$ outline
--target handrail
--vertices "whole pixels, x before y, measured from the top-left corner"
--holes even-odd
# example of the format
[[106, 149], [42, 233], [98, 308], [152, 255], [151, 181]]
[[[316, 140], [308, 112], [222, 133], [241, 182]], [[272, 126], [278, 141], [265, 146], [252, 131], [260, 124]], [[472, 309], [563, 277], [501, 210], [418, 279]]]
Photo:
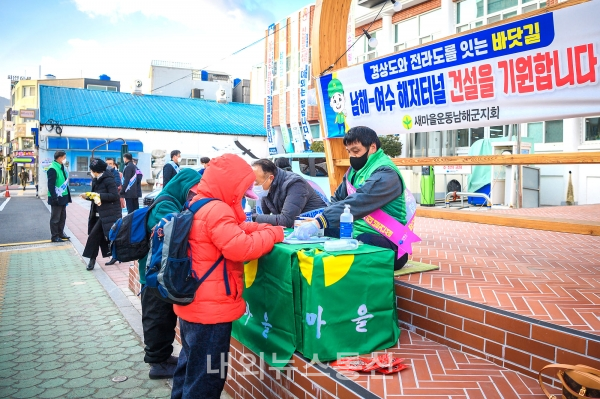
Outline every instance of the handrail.
[[487, 209], [491, 209], [491, 201], [488, 195], [481, 193], [458, 192], [450, 192], [446, 195], [445, 200], [445, 207], [449, 209], [449, 196], [460, 196], [461, 198], [461, 207], [464, 207], [464, 198], [465, 196], [470, 197], [477, 197], [486, 199], [486, 204]]
[[[595, 164], [600, 163], [600, 152], [575, 152], [573, 153], [555, 153], [533, 154], [507, 155], [467, 156], [437, 157], [409, 158], [391, 158], [395, 165], [400, 166], [419, 166], [442, 165], [526, 165], [549, 164]], [[339, 158], [334, 160], [335, 166], [341, 166], [346, 167], [350, 166], [349, 158], [341, 159]]]

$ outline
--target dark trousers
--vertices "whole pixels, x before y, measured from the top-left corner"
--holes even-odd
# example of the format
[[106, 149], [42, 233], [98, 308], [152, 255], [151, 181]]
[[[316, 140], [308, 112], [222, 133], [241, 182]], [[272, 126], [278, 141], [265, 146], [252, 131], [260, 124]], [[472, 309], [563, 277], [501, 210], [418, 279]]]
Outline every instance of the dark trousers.
[[219, 399], [225, 384], [228, 368], [228, 360], [232, 323], [207, 324], [191, 323], [180, 319], [180, 328], [182, 347], [173, 380], [171, 399]]
[[138, 209], [139, 209], [139, 202], [138, 198], [125, 198], [126, 206], [128, 214], [133, 212]]
[[66, 219], [66, 206], [52, 205], [51, 208], [50, 229], [52, 238], [57, 238], [64, 235], [64, 230]]
[[108, 242], [105, 236], [102, 225], [101, 220], [97, 219], [90, 232], [83, 252], [83, 257], [96, 259], [98, 255], [100, 249], [104, 258], [110, 256]]
[[[386, 238], [378, 234], [362, 233], [356, 237], [357, 240], [362, 242], [366, 244], [376, 246], [393, 250], [397, 254], [394, 257], [394, 271], [400, 270], [403, 266], [404, 267], [408, 260], [408, 254], [406, 253], [397, 259], [398, 247]], [[339, 228], [328, 228], [324, 230], [325, 236], [339, 238], [340, 230]]]
[[173, 305], [161, 300], [146, 289], [141, 292], [142, 318], [142, 322], [144, 334], [145, 353], [144, 362], [149, 363], [162, 363], [169, 359], [173, 351], [173, 342], [175, 338], [175, 330], [177, 321], [177, 317], [173, 310]]

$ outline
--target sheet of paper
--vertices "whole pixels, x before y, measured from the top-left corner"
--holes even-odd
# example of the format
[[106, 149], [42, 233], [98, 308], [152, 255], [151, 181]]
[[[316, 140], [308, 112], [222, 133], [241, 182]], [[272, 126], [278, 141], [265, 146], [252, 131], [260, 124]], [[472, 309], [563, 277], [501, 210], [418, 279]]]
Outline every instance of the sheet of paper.
[[283, 243], [288, 244], [296, 245], [297, 244], [307, 244], [322, 243], [326, 241], [331, 240], [331, 237], [318, 237], [314, 236], [306, 240], [300, 240], [293, 237], [292, 238], [288, 238], [286, 237], [283, 241]]

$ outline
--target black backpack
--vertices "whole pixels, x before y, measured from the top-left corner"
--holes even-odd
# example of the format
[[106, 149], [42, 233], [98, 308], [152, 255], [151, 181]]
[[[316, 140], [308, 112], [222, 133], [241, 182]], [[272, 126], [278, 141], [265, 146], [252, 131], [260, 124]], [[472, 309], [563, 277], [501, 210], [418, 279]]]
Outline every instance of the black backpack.
[[121, 262], [136, 261], [146, 256], [150, 250], [150, 235], [147, 229], [148, 216], [155, 205], [163, 201], [170, 201], [175, 202], [173, 198], [167, 195], [157, 197], [151, 206], [139, 209], [116, 221], [113, 225], [109, 234], [110, 245], [112, 257]]

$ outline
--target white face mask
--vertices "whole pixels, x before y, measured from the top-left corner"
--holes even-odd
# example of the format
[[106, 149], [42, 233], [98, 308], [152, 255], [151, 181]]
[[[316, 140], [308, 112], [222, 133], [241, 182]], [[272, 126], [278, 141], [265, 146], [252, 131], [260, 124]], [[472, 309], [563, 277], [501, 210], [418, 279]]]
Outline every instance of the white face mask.
[[253, 191], [259, 198], [260, 199], [265, 196], [268, 195], [269, 190], [265, 190], [262, 186], [263, 185], [259, 185], [257, 186], [253, 186]]
[[62, 162], [63, 165], [66, 165], [67, 163], [67, 159], [65, 158]]

